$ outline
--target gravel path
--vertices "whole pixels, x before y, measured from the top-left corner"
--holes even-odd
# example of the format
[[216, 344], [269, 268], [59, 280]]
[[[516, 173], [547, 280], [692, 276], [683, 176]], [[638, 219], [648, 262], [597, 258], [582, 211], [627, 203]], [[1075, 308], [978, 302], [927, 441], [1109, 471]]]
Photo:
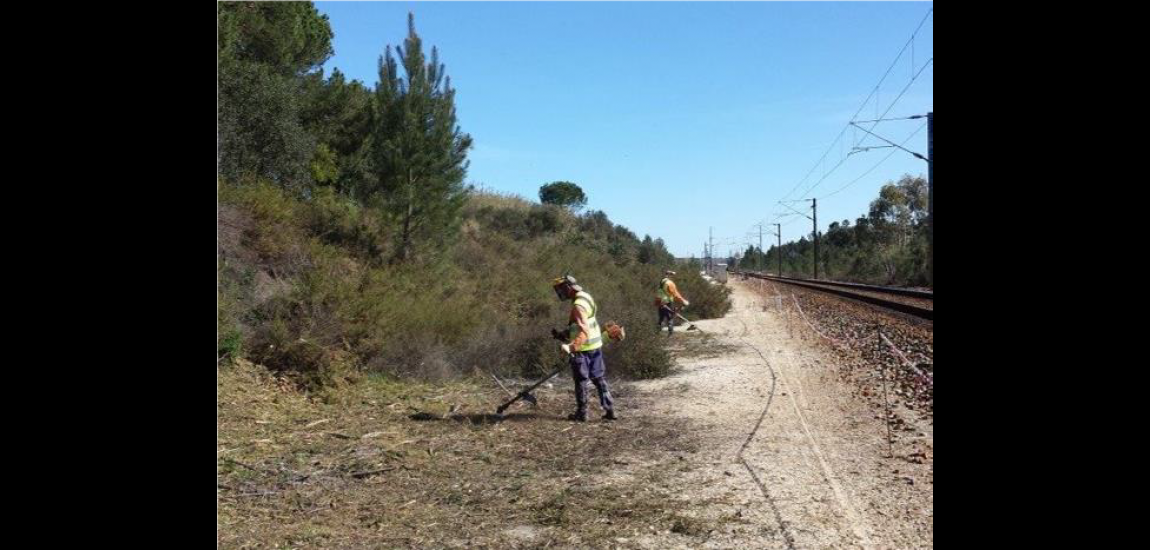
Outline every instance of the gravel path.
[[[694, 347], [718, 351], [686, 354], [678, 361], [682, 371], [669, 378], [636, 384], [636, 389], [650, 398], [650, 406], [634, 414], [672, 415], [686, 419], [701, 441], [700, 452], [679, 456], [675, 473], [663, 480], [686, 505], [686, 513], [718, 527], [704, 537], [706, 548], [921, 548], [933, 546], [933, 430], [921, 430], [909, 422], [900, 425], [892, 457], [887, 455], [887, 427], [873, 403], [857, 398], [857, 390], [838, 372], [835, 358], [812, 340], [799, 338], [799, 320], [779, 309], [775, 300], [755, 293], [757, 283], [732, 281], [734, 308], [725, 318], [696, 323], [703, 331], [676, 334], [688, 351]], [[619, 540], [620, 545], [650, 548], [698, 547], [700, 540], [668, 532]], [[633, 457], [630, 468], [648, 467], [654, 461], [667, 468], [667, 457]], [[614, 475], [628, 476], [626, 467]]]

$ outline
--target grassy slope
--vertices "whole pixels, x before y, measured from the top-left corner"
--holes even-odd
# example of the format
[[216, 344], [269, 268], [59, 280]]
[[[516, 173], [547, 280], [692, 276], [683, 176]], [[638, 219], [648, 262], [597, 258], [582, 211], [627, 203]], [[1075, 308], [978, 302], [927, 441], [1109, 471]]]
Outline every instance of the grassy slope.
[[[412, 383], [373, 376], [354, 385], [307, 396], [242, 359], [217, 371], [217, 544], [222, 547], [341, 547], [356, 546], [409, 547], [573, 545], [578, 547], [607, 545], [616, 538], [656, 530], [701, 537], [710, 526], [680, 514], [674, 495], [650, 488], [665, 469], [656, 467], [635, 478], [596, 483], [623, 454], [694, 452], [683, 427], [664, 419], [573, 425], [559, 420], [571, 405], [567, 380], [539, 394], [540, 408], [517, 407], [504, 424], [491, 424], [488, 415], [504, 395], [489, 388], [465, 382]], [[618, 398], [629, 408], [641, 405], [624, 389]]]
[[[665, 375], [672, 363], [663, 338], [655, 334], [652, 300], [661, 267], [635, 262], [636, 239], [601, 217], [576, 216], [509, 197], [480, 194], [469, 198], [458, 241], [433, 260], [404, 268], [386, 265], [388, 233], [374, 211], [322, 193], [306, 203], [259, 184], [220, 188], [217, 347], [227, 357], [217, 365], [217, 544], [222, 547], [391, 547], [605, 545], [617, 538], [655, 529], [696, 536], [707, 527], [678, 513], [672, 496], [650, 488], [663, 471], [654, 469], [634, 478], [596, 483], [626, 453], [691, 452], [683, 428], [664, 418], [574, 426], [561, 420], [573, 405], [566, 376], [541, 393], [538, 410], [516, 405], [507, 423], [492, 424], [488, 416], [506, 396], [487, 381], [488, 372], [529, 378], [563, 362], [546, 330], [565, 321], [565, 305], [554, 299], [548, 280], [569, 268], [597, 296], [604, 322], [616, 319], [630, 328], [627, 342], [608, 346], [608, 366], [613, 377], [639, 378]], [[697, 308], [690, 316], [722, 315], [729, 306], [724, 291], [708, 286], [694, 274], [682, 274], [679, 285]], [[623, 411], [643, 406], [623, 385], [615, 387]]]
[[[565, 324], [567, 304], [555, 300], [549, 280], [569, 270], [596, 298], [603, 324], [614, 319], [630, 329], [627, 344], [609, 347], [607, 359], [613, 374], [637, 379], [665, 375], [671, 362], [654, 330], [653, 299], [662, 268], [637, 262], [639, 242], [630, 232], [600, 216], [575, 216], [563, 210], [490, 194], [472, 194], [463, 214], [460, 232], [445, 249], [425, 253], [423, 261], [401, 266], [387, 265], [389, 236], [377, 212], [323, 192], [306, 201], [291, 198], [271, 185], [222, 186], [219, 233], [218, 348], [222, 354], [246, 357], [315, 388], [354, 378], [360, 372], [381, 372], [429, 380], [489, 372], [534, 376], [561, 363], [548, 329]], [[725, 290], [705, 284], [695, 273], [682, 273], [678, 279], [685, 295], [692, 301], [692, 319], [723, 315], [729, 306]]]

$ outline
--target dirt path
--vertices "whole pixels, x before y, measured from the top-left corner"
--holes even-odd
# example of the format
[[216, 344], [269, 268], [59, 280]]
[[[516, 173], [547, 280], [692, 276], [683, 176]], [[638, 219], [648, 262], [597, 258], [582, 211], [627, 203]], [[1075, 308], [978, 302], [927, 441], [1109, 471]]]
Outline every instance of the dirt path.
[[[643, 414], [669, 415], [687, 419], [701, 440], [701, 452], [675, 457], [679, 465], [664, 481], [686, 505], [686, 513], [714, 529], [702, 537], [707, 547], [805, 548], [920, 548], [933, 546], [933, 452], [925, 459], [913, 457], [907, 440], [914, 438], [919, 447], [933, 448], [933, 430], [922, 428], [902, 436], [892, 457], [887, 456], [886, 427], [878, 413], [857, 399], [835, 373], [835, 367], [817, 345], [797, 337], [798, 330], [769, 297], [758, 295], [749, 284], [732, 280], [734, 308], [725, 318], [697, 323], [703, 333], [675, 333], [688, 349], [704, 350], [680, 359], [681, 372], [667, 379], [636, 384], [636, 389], [652, 399]], [[700, 538], [686, 539], [673, 531], [617, 541], [624, 545], [657, 548], [697, 546]], [[631, 469], [672, 464], [667, 457], [634, 457]], [[628, 476], [626, 469], [614, 475]]]
[[734, 308], [725, 318], [697, 323], [703, 331], [677, 331], [671, 341], [680, 369], [670, 378], [616, 386], [621, 421], [574, 424], [563, 419], [573, 403], [569, 381], [538, 391], [539, 408], [519, 406], [501, 423], [491, 419], [492, 408], [505, 397], [501, 390], [467, 381], [429, 385], [371, 377], [332, 394], [332, 401], [311, 399], [257, 365], [243, 361], [217, 372], [217, 547], [414, 548], [862, 548], [924, 548], [933, 546], [933, 429], [908, 410], [898, 411], [908, 427], [898, 429], [893, 458], [887, 456], [886, 427], [873, 402], [851, 383], [866, 372], [845, 377], [822, 342], [800, 321], [739, 281], [732, 281]]

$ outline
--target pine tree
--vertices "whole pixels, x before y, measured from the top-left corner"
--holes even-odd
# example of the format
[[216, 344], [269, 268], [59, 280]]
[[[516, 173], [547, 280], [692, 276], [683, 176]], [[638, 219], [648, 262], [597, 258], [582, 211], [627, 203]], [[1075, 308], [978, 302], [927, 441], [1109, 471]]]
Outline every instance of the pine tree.
[[304, 84], [332, 54], [331, 40], [333, 35], [327, 17], [319, 12], [311, 2], [218, 2], [217, 7], [217, 157], [219, 174], [233, 181], [247, 174], [267, 178], [288, 188], [300, 188], [308, 179], [308, 162], [316, 152], [315, 140], [301, 122], [300, 115], [303, 104]]
[[[413, 14], [409, 14], [409, 33], [402, 48], [396, 47], [397, 62], [389, 45], [379, 63], [379, 82], [376, 92], [377, 113], [373, 157], [377, 180], [375, 193], [397, 229], [395, 254], [393, 260], [401, 262], [412, 259], [419, 247], [449, 242], [449, 236], [458, 229], [459, 212], [465, 200], [463, 181], [468, 165], [466, 154], [473, 140], [458, 128], [454, 102], [455, 92], [433, 46], [430, 61], [425, 61], [421, 40], [415, 30]], [[400, 63], [405, 75], [398, 74]]]

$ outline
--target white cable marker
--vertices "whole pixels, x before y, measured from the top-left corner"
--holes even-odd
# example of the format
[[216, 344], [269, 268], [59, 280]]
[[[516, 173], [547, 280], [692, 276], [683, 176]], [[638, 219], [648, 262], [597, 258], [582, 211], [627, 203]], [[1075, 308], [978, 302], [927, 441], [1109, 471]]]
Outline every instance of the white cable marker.
[[[877, 548], [869, 535], [872, 527], [863, 517], [853, 505], [847, 493], [843, 488], [835, 472], [830, 465], [819, 443], [808, 424], [795, 395], [795, 391], [784, 392], [789, 398], [796, 416], [813, 452], [821, 467], [824, 477], [843, 511], [852, 530], [864, 549]], [[781, 370], [779, 374], [784, 387], [791, 385], [785, 375]]]
[[792, 298], [799, 312], [803, 319], [814, 332], [838, 347], [843, 347], [839, 341], [831, 337], [826, 335], [813, 325], [806, 316], [798, 302], [796, 297], [792, 292]]
[[[792, 386], [792, 391], [783, 392], [788, 397], [800, 426], [821, 468], [823, 474], [851, 529], [864, 549], [877, 548], [870, 536], [871, 526], [853, 505], [848, 494], [842, 486], [837, 475], [822, 450], [818, 440], [809, 425], [799, 404]], [[767, 489], [761, 482], [742, 454], [754, 437], [765, 417], [775, 394], [776, 379], [785, 386], [791, 385], [782, 368], [777, 373], [762, 351], [742, 337], [743, 343], [758, 354], [771, 373], [772, 379], [770, 398], [758, 422], [741, 449], [737, 457], [751, 473], [765, 494]], [[787, 542], [793, 548], [793, 541], [788, 532], [784, 531]], [[801, 379], [798, 384], [799, 393], [803, 393]], [[739, 317], [745, 328], [749, 328], [746, 323]], [[780, 515], [778, 519], [779, 523], [784, 526]], [[827, 339], [838, 344], [834, 339]], [[818, 332], [812, 324], [811, 328]]]
[[933, 385], [933, 376], [925, 372], [920, 369], [904, 355], [904, 353], [895, 346], [887, 337], [887, 336], [880, 331], [879, 334], [881, 338], [892, 350], [897, 357], [903, 362], [905, 367], [912, 371], [917, 376]]

